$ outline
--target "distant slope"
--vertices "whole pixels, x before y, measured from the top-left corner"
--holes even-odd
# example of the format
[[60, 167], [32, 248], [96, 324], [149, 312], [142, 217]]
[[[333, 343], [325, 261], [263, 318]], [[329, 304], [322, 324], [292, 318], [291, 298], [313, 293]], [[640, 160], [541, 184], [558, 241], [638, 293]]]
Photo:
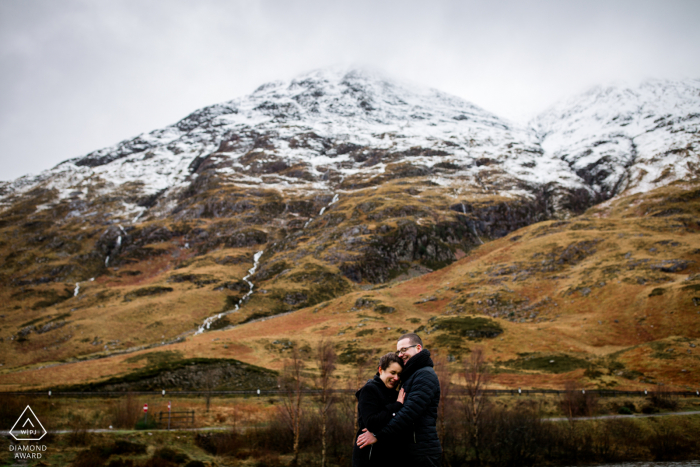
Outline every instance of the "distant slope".
[[[319, 70], [287, 82], [267, 83], [249, 96], [198, 110], [176, 124], [66, 162], [49, 171], [4, 185], [0, 203], [0, 299], [5, 304], [0, 316], [0, 384], [40, 384], [32, 377], [53, 370], [68, 382], [81, 378], [73, 367], [96, 379], [138, 370], [140, 364], [123, 366], [120, 361], [173, 344], [187, 358], [216, 357], [212, 331], [237, 336], [243, 361], [278, 369], [290, 339], [303, 334], [311, 346], [320, 335], [336, 339], [346, 366], [365, 353], [359, 342], [368, 342], [376, 353], [401, 330], [423, 329], [431, 345], [450, 350], [456, 358], [471, 348], [470, 337], [511, 346], [494, 348], [510, 370], [526, 371], [529, 365], [570, 343], [570, 363], [584, 372], [598, 356], [676, 336], [695, 338], [689, 330], [672, 331], [666, 321], [640, 332], [628, 306], [664, 302], [675, 315], [689, 306], [679, 281], [696, 268], [695, 233], [699, 95], [696, 82], [649, 82], [636, 89], [597, 89], [555, 107], [538, 118], [530, 129], [518, 127], [461, 99], [436, 91], [390, 81], [376, 74], [351, 70]], [[568, 328], [566, 313], [584, 310], [605, 324], [599, 312], [620, 321], [601, 333], [582, 334]], [[542, 346], [533, 356], [525, 343], [533, 339]], [[613, 378], [592, 384], [633, 384]], [[112, 366], [97, 362], [108, 356]]]
[[[292, 346], [298, 346], [313, 368], [312, 350], [320, 339], [330, 339], [340, 354], [341, 373], [351, 378], [355, 362], [390, 350], [401, 332], [416, 331], [423, 335], [428, 348], [454, 360], [454, 366], [475, 347], [485, 348], [493, 368], [496, 387], [562, 387], [566, 381], [576, 380], [588, 387], [642, 389], [658, 383], [683, 390], [700, 385], [700, 261], [699, 236], [700, 186], [678, 183], [647, 193], [625, 197], [566, 221], [547, 221], [526, 227], [475, 249], [468, 256], [438, 271], [409, 280], [357, 291], [282, 316], [196, 336], [166, 347], [183, 358], [204, 357], [231, 358], [272, 369], [280, 369]], [[49, 380], [72, 384], [97, 381], [138, 368], [127, 362], [148, 361], [148, 354], [161, 355], [163, 350], [155, 350], [46, 368], [38, 371], [4, 372], [2, 379], [5, 388], [42, 386]]]

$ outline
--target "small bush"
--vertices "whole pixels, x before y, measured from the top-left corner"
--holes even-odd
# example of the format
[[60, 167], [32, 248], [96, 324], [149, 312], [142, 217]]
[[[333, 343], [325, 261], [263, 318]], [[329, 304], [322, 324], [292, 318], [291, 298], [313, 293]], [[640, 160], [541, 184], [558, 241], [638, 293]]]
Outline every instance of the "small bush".
[[448, 333], [472, 339], [489, 338], [493, 338], [503, 333], [503, 330], [498, 322], [486, 318], [476, 317], [466, 317], [460, 318], [456, 317], [438, 320], [434, 325], [434, 329], [448, 332]]
[[145, 454], [147, 450], [147, 446], [143, 444], [131, 442], [127, 440], [117, 440], [110, 448], [110, 454], [114, 455], [125, 454]]
[[626, 406], [623, 406], [618, 409], [618, 414], [625, 415], [631, 415], [634, 413], [630, 408]]
[[174, 288], [168, 287], [156, 286], [144, 287], [146, 288], [137, 289], [125, 294], [124, 299], [125, 302], [131, 301], [137, 298], [149, 296], [159, 295], [165, 293], [172, 292]]
[[139, 430], [146, 430], [157, 429], [158, 425], [155, 419], [155, 417], [150, 417], [146, 421], [145, 417], [141, 419], [135, 424], [134, 429]]
[[590, 392], [585, 392], [572, 382], [568, 382], [565, 386], [566, 390], [560, 401], [560, 408], [564, 415], [568, 417], [578, 417], [594, 415], [597, 411], [598, 401]]
[[165, 447], [160, 449], [159, 449], [154, 453], [153, 458], [157, 458], [177, 464], [181, 464], [187, 462], [190, 458], [185, 454], [170, 448]]
[[691, 449], [694, 443], [683, 434], [688, 430], [683, 430], [677, 420], [661, 419], [657, 419], [653, 425], [653, 432], [646, 441], [648, 447], [650, 452], [657, 461], [673, 460], [682, 458], [684, 453]]
[[658, 386], [655, 391], [653, 391], [650, 397], [650, 404], [654, 407], [661, 410], [673, 410], [677, 409], [678, 405], [678, 399], [671, 394], [664, 386]]
[[5, 427], [4, 429], [10, 429], [18, 419], [29, 403], [29, 400], [23, 396], [3, 395], [2, 403], [0, 405], [0, 426]]
[[80, 415], [76, 415], [70, 422], [70, 430], [67, 437], [68, 444], [72, 446], [85, 446], [89, 443], [91, 436], [88, 430], [92, 425]]
[[94, 446], [87, 450], [79, 452], [71, 465], [74, 467], [98, 467], [103, 466], [105, 461], [109, 458], [109, 454], [105, 453], [104, 446]]
[[245, 446], [246, 442], [239, 433], [233, 430], [223, 433], [217, 433], [197, 434], [195, 437], [195, 444], [204, 450], [214, 455], [221, 456], [235, 456], [241, 448]]
[[112, 425], [118, 428], [125, 428], [132, 429], [136, 424], [141, 413], [138, 401], [136, 399], [130, 392], [126, 397], [119, 400], [109, 409], [112, 421]]
[[110, 461], [107, 465], [107, 467], [134, 467], [134, 463], [133, 460], [127, 459], [128, 460], [119, 459], [115, 459]]
[[[570, 372], [579, 369], [590, 369], [590, 364], [588, 361], [565, 354], [539, 355], [535, 355], [521, 354], [523, 358], [504, 362], [505, 365], [517, 369], [539, 371], [550, 373], [558, 374]], [[586, 376], [590, 377], [591, 373]]]

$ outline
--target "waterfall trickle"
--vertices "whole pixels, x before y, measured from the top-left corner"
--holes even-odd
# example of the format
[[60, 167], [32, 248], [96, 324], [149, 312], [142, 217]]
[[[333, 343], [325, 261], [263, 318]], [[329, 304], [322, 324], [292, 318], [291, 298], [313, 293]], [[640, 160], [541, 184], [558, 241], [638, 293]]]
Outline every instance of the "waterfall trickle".
[[202, 334], [205, 330], [209, 330], [212, 323], [221, 318], [233, 312], [237, 312], [244, 301], [253, 294], [254, 284], [249, 279], [256, 271], [259, 264], [259, 260], [265, 251], [261, 250], [254, 255], [254, 266], [248, 270], [248, 273], [242, 280], [246, 282], [249, 286], [249, 290], [239, 301], [235, 306], [233, 310], [226, 311], [210, 317], [205, 320], [195, 333], [195, 335]]
[[[323, 215], [326, 210], [332, 205], [337, 202], [339, 198], [339, 194], [335, 194], [330, 203], [326, 206], [321, 209], [319, 213], [319, 217]], [[312, 216], [305, 224], [303, 228], [305, 229], [314, 219]]]

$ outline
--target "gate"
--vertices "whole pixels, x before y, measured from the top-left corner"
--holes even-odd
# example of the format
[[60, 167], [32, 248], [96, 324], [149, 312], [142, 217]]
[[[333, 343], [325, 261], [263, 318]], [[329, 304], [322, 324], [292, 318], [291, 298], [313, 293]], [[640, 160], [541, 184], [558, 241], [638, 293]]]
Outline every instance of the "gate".
[[157, 421], [159, 428], [173, 429], [184, 428], [193, 428], [195, 419], [195, 410], [189, 411], [180, 411], [164, 412], [162, 411], [158, 413]]

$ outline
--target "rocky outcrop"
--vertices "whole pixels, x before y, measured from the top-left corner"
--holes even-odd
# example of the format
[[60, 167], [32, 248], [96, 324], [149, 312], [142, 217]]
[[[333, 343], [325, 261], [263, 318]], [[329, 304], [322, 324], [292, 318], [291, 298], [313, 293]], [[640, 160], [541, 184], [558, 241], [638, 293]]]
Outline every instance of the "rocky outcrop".
[[355, 282], [381, 283], [392, 279], [411, 267], [411, 263], [416, 262], [431, 269], [438, 269], [456, 260], [454, 251], [458, 248], [466, 251], [478, 244], [465, 224], [454, 221], [446, 221], [430, 226], [422, 226], [412, 221], [399, 221], [397, 227], [384, 234], [374, 235], [370, 243], [362, 248], [358, 259], [341, 264], [340, 268], [344, 275]]
[[148, 368], [137, 371], [129, 375], [87, 385], [69, 388], [64, 390], [83, 391], [102, 391], [106, 392], [115, 391], [119, 392], [132, 391], [183, 390], [248, 390], [277, 388], [277, 374], [272, 371], [251, 365], [232, 359], [212, 359], [198, 358], [177, 361], [154, 368]]

